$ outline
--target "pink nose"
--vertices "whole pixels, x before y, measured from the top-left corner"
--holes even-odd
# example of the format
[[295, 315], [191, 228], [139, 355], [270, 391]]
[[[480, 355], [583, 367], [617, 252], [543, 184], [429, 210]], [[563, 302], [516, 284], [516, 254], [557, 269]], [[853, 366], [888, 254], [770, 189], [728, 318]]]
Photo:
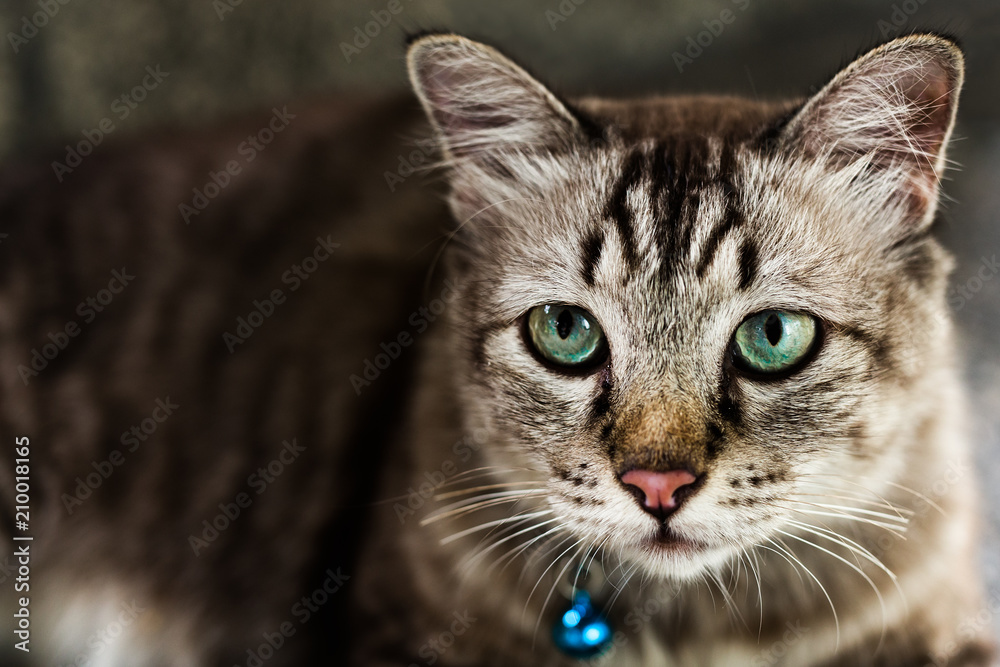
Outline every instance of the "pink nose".
[[621, 480], [624, 484], [636, 487], [644, 493], [645, 497], [643, 505], [649, 512], [661, 518], [676, 508], [679, 503], [675, 495], [679, 488], [695, 483], [697, 479], [694, 475], [685, 470], [676, 470], [665, 472], [655, 472], [647, 470], [631, 470], [622, 475]]

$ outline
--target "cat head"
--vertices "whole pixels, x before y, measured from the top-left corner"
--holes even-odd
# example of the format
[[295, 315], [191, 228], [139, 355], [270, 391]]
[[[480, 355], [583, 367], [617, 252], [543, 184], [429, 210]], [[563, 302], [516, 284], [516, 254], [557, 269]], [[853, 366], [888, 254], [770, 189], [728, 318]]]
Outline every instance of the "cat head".
[[458, 225], [448, 257], [463, 292], [449, 319], [471, 426], [487, 428], [495, 435], [486, 456], [495, 464], [542, 471], [546, 506], [587, 545], [604, 545], [661, 576], [689, 578], [808, 519], [809, 500], [832, 494], [843, 498], [830, 521], [846, 520], [902, 476], [948, 376], [939, 347], [949, 329], [943, 302], [949, 259], [929, 235], [963, 73], [963, 55], [950, 40], [929, 34], [893, 40], [859, 57], [806, 102], [768, 103], [714, 97], [564, 101], [495, 49], [454, 35], [429, 35], [412, 42], [408, 60], [411, 80], [440, 141], [450, 184], [450, 204]]

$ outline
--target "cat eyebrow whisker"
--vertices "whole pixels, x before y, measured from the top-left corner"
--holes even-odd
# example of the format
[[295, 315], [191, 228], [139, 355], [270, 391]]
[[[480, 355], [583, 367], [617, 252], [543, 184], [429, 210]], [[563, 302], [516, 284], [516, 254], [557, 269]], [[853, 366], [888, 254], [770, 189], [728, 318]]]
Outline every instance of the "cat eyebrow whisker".
[[424, 283], [424, 294], [428, 293], [433, 275], [447, 246], [459, 233], [467, 224], [483, 213], [494, 207], [507, 203], [518, 201], [530, 201], [545, 204], [551, 206], [551, 203], [544, 200], [531, 197], [513, 197], [494, 202], [480, 209], [468, 217], [451, 231], [444, 235], [445, 239], [431, 261], [427, 273]]

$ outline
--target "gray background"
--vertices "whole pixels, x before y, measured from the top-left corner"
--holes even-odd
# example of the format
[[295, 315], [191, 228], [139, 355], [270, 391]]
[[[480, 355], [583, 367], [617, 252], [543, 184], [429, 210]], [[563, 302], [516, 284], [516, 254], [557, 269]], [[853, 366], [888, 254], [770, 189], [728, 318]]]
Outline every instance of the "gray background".
[[[113, 117], [116, 137], [166, 123], [198, 125], [233, 112], [323, 94], [404, 88], [403, 43], [405, 33], [428, 29], [450, 29], [497, 44], [563, 93], [633, 94], [642, 92], [721, 91], [761, 97], [799, 96], [820, 83], [860, 49], [913, 29], [932, 29], [958, 36], [967, 51], [968, 72], [952, 156], [962, 169], [951, 172], [940, 235], [959, 259], [953, 283], [968, 290], [957, 315], [973, 404], [979, 479], [985, 493], [987, 543], [984, 551], [991, 598], [1000, 602], [1000, 353], [1000, 276], [986, 269], [987, 281], [976, 278], [984, 261], [1000, 253], [1000, 125], [997, 115], [1000, 74], [1000, 4], [989, 0], [859, 1], [725, 0], [648, 3], [640, 0], [566, 0], [483, 2], [448, 0], [400, 0], [403, 9], [348, 62], [341, 48], [390, 1], [355, 2], [243, 0], [229, 11], [219, 10], [240, 0], [115, 1], [107, 0], [40, 0], [59, 10], [15, 52], [7, 33], [22, 31], [24, 19], [42, 11], [38, 1], [6, 0], [0, 8], [4, 39], [0, 52], [0, 154], [8, 157], [77, 142], [104, 117]], [[157, 66], [170, 74], [125, 120], [112, 115], [114, 99], [141, 82], [146, 66]], [[681, 72], [673, 59], [726, 8], [734, 17]], [[989, 616], [1000, 632], [1000, 618]]]

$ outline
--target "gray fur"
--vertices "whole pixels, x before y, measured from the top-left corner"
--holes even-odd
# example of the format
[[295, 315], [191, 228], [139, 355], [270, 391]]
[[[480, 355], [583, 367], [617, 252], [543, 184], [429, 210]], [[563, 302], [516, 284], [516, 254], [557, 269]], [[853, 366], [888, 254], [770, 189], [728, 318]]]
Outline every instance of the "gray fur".
[[[448, 35], [423, 37], [410, 47], [410, 76], [442, 143], [457, 228], [449, 255], [451, 275], [462, 285], [462, 307], [452, 310], [422, 369], [425, 387], [384, 488], [390, 497], [436, 468], [462, 433], [482, 433], [483, 446], [467, 467], [484, 472], [452, 482], [439, 509], [400, 527], [387, 517], [380, 525], [359, 590], [368, 613], [358, 626], [371, 634], [358, 662], [416, 652], [459, 609], [481, 619], [440, 658], [443, 664], [573, 664], [557, 654], [546, 635], [557, 611], [548, 596], [575, 559], [596, 556], [622, 589], [611, 612], [622, 633], [612, 664], [764, 664], [761, 648], [779, 642], [794, 622], [810, 628], [804, 639], [782, 643], [782, 665], [909, 665], [951, 656], [947, 664], [987, 664], [987, 639], [960, 634], [957, 618], [978, 608], [972, 481], [952, 479], [935, 499], [944, 515], [929, 510], [922, 496], [955, 469], [967, 474], [963, 403], [949, 344], [952, 335], [943, 295], [951, 260], [928, 234], [962, 78], [962, 55], [951, 42], [928, 34], [899, 39], [863, 56], [805, 104], [774, 105], [710, 98], [612, 102], [582, 99], [570, 108], [491, 48]], [[725, 360], [734, 329], [751, 313], [774, 308], [811, 312], [823, 321], [823, 345], [812, 362], [785, 379], [761, 382], [735, 373]], [[568, 375], [540, 365], [527, 348], [519, 323], [529, 309], [543, 303], [577, 304], [595, 315], [610, 341], [610, 359], [604, 370]], [[670, 530], [696, 545], [669, 551], [653, 547], [659, 527], [616, 478], [621, 469], [636, 466], [658, 469], [687, 466], [706, 480], [669, 521]], [[658, 613], [633, 635], [625, 631], [652, 595]], [[490, 567], [509, 549], [543, 534], [506, 568]], [[387, 606], [403, 610], [392, 626], [381, 621]]]

